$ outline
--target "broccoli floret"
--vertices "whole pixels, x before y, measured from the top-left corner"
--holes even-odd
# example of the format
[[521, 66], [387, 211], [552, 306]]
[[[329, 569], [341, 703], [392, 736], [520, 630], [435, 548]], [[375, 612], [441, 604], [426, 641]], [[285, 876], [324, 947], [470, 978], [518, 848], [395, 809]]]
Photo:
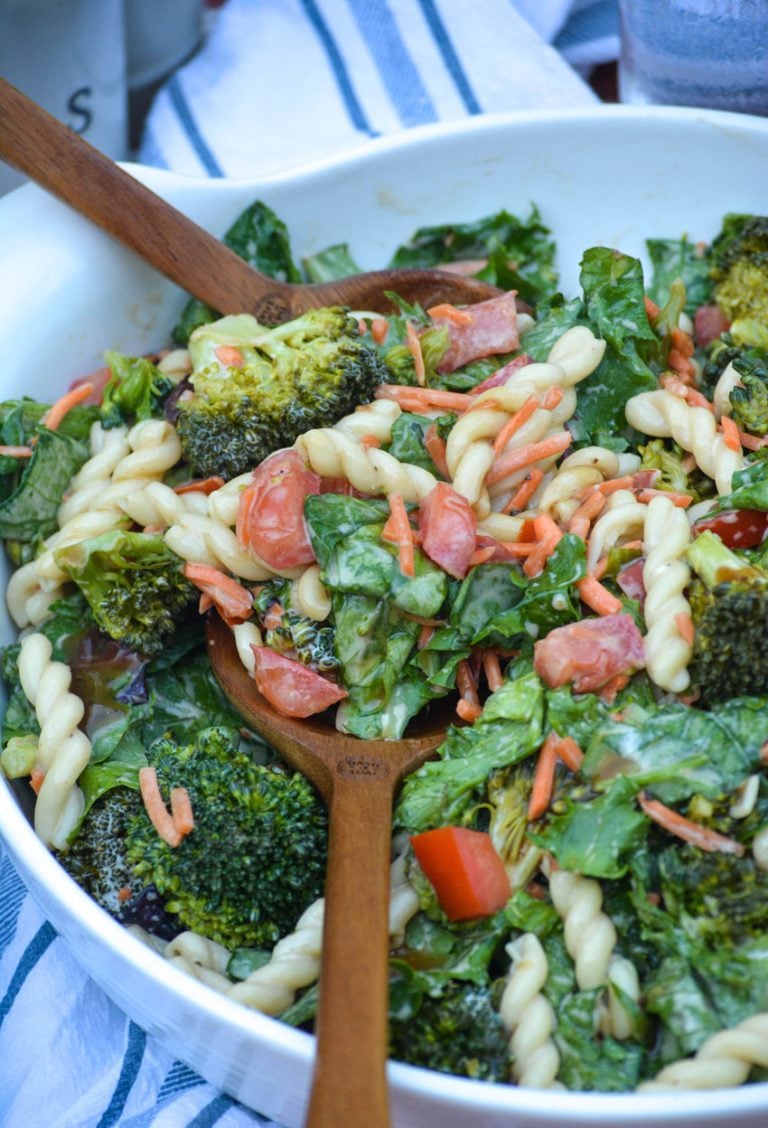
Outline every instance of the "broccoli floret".
[[653, 439], [643, 446], [637, 447], [642, 459], [640, 470], [658, 470], [659, 474], [654, 482], [655, 488], [691, 494], [695, 502], [712, 496], [714, 489], [712, 481], [695, 466], [689, 471], [684, 468], [683, 461], [688, 456], [677, 444], [661, 439]]
[[291, 444], [305, 430], [330, 425], [362, 403], [371, 401], [375, 388], [392, 377], [376, 351], [361, 341], [357, 322], [344, 307], [328, 307], [309, 311], [298, 319], [267, 329], [249, 315], [229, 316], [193, 331], [189, 345], [193, 364], [192, 395], [180, 397], [177, 427], [186, 459], [199, 475], [220, 475], [228, 479], [256, 466], [273, 451]]
[[128, 825], [141, 809], [142, 804], [138, 792], [128, 787], [117, 787], [108, 791], [95, 802], [86, 815], [68, 851], [59, 855], [59, 861], [75, 880], [93, 899], [115, 917], [121, 914], [125, 901], [118, 893], [129, 888], [132, 895], [139, 891], [140, 883], [134, 876], [126, 855], [126, 836]]
[[768, 894], [768, 872], [758, 868], [751, 856], [740, 857], [720, 852], [708, 853], [688, 846], [663, 851], [658, 860], [662, 895], [666, 909], [689, 935], [695, 935], [725, 948], [764, 934], [766, 898]]
[[718, 536], [707, 529], [694, 539], [687, 552], [688, 560], [696, 574], [688, 593], [695, 634], [690, 670], [692, 683], [698, 689], [700, 704], [707, 705], [741, 695], [762, 695], [768, 693], [768, 574], [727, 548]]
[[86, 599], [100, 628], [111, 637], [146, 655], [158, 653], [178, 627], [180, 619], [199, 594], [184, 574], [182, 560], [167, 547], [161, 535], [117, 529], [91, 539], [56, 549], [54, 555], [57, 564], [79, 587]]
[[292, 607], [291, 586], [288, 581], [275, 581], [263, 584], [255, 594], [254, 607], [262, 629], [264, 644], [277, 652], [293, 658], [318, 671], [327, 671], [339, 668], [340, 662], [335, 652], [335, 628], [302, 615]]
[[759, 343], [760, 331], [768, 332], [768, 217], [762, 216], [729, 214], [725, 219], [722, 230], [712, 244], [712, 275], [715, 285], [714, 293], [717, 303], [732, 323], [731, 330], [738, 343]]
[[322, 894], [327, 854], [327, 815], [324, 807], [302, 775], [256, 763], [240, 749], [237, 730], [216, 726], [202, 731], [193, 744], [182, 746], [167, 737], [156, 741], [148, 751], [149, 761], [155, 766], [161, 793], [168, 804], [171, 789], [184, 786], [189, 794], [195, 824], [193, 830], [173, 849], [160, 838], [143, 811], [129, 824], [127, 854], [136, 876], [154, 885], [165, 900], [166, 908], [187, 927], [231, 948], [246, 947], [269, 947], [290, 930], [307, 907]]
[[390, 1058], [438, 1071], [490, 1082], [505, 1082], [509, 1080], [510, 1058], [508, 1045], [509, 1037], [494, 1006], [489, 989], [467, 982], [450, 981], [437, 998], [424, 993], [414, 1014], [410, 1007], [407, 1017], [390, 1017]]

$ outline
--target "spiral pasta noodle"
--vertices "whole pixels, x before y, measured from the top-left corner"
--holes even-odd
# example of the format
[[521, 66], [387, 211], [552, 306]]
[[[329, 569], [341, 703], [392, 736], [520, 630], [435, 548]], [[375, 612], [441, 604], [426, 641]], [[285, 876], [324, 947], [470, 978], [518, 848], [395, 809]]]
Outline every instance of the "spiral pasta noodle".
[[629, 490], [617, 490], [609, 498], [603, 512], [594, 523], [587, 547], [587, 567], [589, 572], [594, 572], [596, 565], [606, 554], [622, 540], [641, 538], [644, 534], [647, 506], [637, 500]]
[[664, 690], [677, 693], [683, 692], [689, 684], [688, 666], [693, 646], [681, 634], [679, 616], [690, 617], [690, 606], [684, 594], [690, 578], [690, 568], [683, 557], [691, 539], [691, 528], [685, 512], [663, 496], [655, 496], [648, 505], [644, 531], [645, 562], [643, 568], [643, 581], [645, 590], [644, 615], [648, 632], [644, 640], [647, 671], [652, 680]]
[[168, 943], [163, 953], [168, 962], [221, 993], [228, 993], [231, 983], [226, 974], [230, 953], [225, 947], [192, 931], [185, 931]]
[[292, 581], [292, 605], [298, 613], [319, 622], [326, 620], [331, 613], [331, 600], [327, 590], [320, 579], [320, 567], [316, 564], [310, 564], [298, 578]]
[[701, 1090], [737, 1086], [745, 1083], [753, 1066], [768, 1068], [768, 1013], [762, 1012], [747, 1019], [735, 1026], [718, 1032], [707, 1039], [692, 1058], [682, 1059], [663, 1068], [652, 1081], [642, 1083], [637, 1089], [641, 1092], [658, 1092], [679, 1089]]
[[84, 715], [84, 704], [80, 697], [70, 692], [71, 672], [65, 664], [52, 660], [52, 645], [45, 636], [36, 632], [26, 636], [22, 642], [19, 660], [19, 675], [22, 688], [28, 700], [34, 707], [40, 727], [37, 750], [37, 765], [44, 774], [35, 805], [34, 822], [36, 831], [44, 843], [65, 850], [68, 837], [82, 815], [84, 800], [76, 781], [90, 760], [91, 743], [78, 726]]
[[629, 424], [645, 434], [664, 438], [671, 437], [685, 450], [693, 455], [699, 468], [716, 482], [719, 494], [730, 493], [733, 474], [742, 468], [744, 461], [742, 452], [728, 447], [722, 434], [718, 431], [715, 416], [708, 408], [690, 405], [681, 398], [664, 389], [639, 393], [627, 401], [625, 412]]
[[293, 932], [284, 937], [275, 945], [268, 963], [257, 969], [245, 980], [230, 987], [228, 993], [230, 997], [267, 1014], [276, 1015], [285, 1010], [294, 1000], [296, 992], [314, 982], [319, 975], [324, 909], [324, 899], [316, 900], [302, 915]]
[[301, 569], [294, 568], [280, 570], [272, 569], [257, 557], [251, 549], [241, 544], [232, 528], [220, 521], [198, 513], [186, 512], [165, 531], [164, 538], [167, 545], [180, 557], [188, 562], [211, 565], [225, 570], [242, 579], [249, 581], [264, 581], [279, 575], [292, 578], [300, 574]]
[[542, 945], [534, 933], [525, 933], [505, 947], [511, 963], [499, 1008], [502, 1021], [510, 1034], [510, 1049], [513, 1055], [512, 1076], [519, 1085], [532, 1088], [550, 1088], [555, 1084], [560, 1063], [559, 1054], [552, 1038], [555, 1022], [553, 1007], [541, 992], [548, 974], [548, 962]]
[[[566, 950], [574, 961], [576, 981], [580, 990], [588, 990], [607, 985], [614, 979], [626, 994], [635, 999], [639, 998], [639, 986], [635, 969], [628, 961], [615, 955], [617, 936], [613, 922], [602, 910], [602, 892], [597, 881], [565, 870], [555, 870], [549, 877], [550, 894], [555, 908], [563, 921]], [[614, 1037], [627, 1037], [631, 1032], [631, 1024], [619, 1000], [610, 993], [607, 1006], [606, 1023]]]
[[344, 477], [358, 490], [372, 496], [398, 493], [406, 503], [422, 501], [438, 482], [427, 469], [407, 463], [402, 463], [387, 452], [374, 448], [365, 448], [341, 431], [330, 428], [318, 428], [305, 433], [296, 440], [295, 447], [302, 455], [312, 470], [324, 477], [336, 478]]
[[602, 482], [616, 477], [619, 471], [619, 457], [613, 452], [598, 445], [581, 448], [563, 459], [553, 476], [542, 489], [537, 501], [538, 510], [551, 515], [555, 521], [566, 523], [580, 504], [578, 493]]

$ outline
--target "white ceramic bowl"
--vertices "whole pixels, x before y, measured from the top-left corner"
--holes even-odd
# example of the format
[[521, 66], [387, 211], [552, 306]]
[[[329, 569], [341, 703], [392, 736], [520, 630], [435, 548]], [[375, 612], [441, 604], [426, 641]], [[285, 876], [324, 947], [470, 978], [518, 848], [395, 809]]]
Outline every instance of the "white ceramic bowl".
[[[603, 107], [595, 110], [479, 118], [454, 126], [429, 127], [371, 145], [344, 158], [262, 182], [193, 181], [141, 167], [131, 171], [218, 235], [252, 199], [263, 198], [287, 223], [298, 255], [345, 239], [364, 268], [383, 265], [396, 245], [422, 223], [476, 218], [503, 206], [520, 215], [534, 200], [557, 236], [563, 289], [575, 294], [581, 250], [599, 242], [640, 254], [645, 236], [712, 237], [725, 211], [764, 211], [768, 148], [768, 120], [694, 110]], [[98, 364], [106, 346], [137, 354], [163, 344], [182, 302], [180, 292], [69, 210], [32, 186], [0, 200], [0, 342], [0, 399], [26, 393], [47, 399]], [[202, 1075], [248, 1105], [291, 1127], [302, 1123], [314, 1049], [311, 1037], [224, 999], [147, 951], [76, 887], [35, 836], [7, 786], [0, 783], [0, 833], [13, 860], [52, 923], [96, 981], [138, 1023]], [[768, 1124], [768, 1084], [727, 1091], [636, 1096], [537, 1092], [467, 1081], [393, 1063], [390, 1068], [394, 1118], [399, 1128], [463, 1128], [637, 1125], [723, 1124], [755, 1128]], [[13, 631], [3, 608], [0, 630], [7, 641]]]

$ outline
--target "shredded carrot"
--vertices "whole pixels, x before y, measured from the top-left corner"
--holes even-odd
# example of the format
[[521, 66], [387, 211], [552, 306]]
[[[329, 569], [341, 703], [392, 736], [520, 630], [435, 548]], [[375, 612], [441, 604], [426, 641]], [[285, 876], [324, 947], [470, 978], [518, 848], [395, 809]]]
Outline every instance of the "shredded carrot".
[[[581, 527], [583, 521], [588, 529], [592, 522], [600, 515], [606, 504], [605, 495], [596, 490], [595, 492], [587, 496], [572, 516], [568, 527], [570, 532], [577, 532], [576, 526]], [[579, 531], [576, 535], [582, 535]]]
[[549, 437], [508, 452], [504, 454], [494, 462], [486, 476], [486, 484], [490, 486], [518, 470], [544, 459], [556, 456], [570, 446], [572, 440], [569, 431], [563, 431]]
[[694, 344], [693, 339], [689, 333], [678, 327], [674, 327], [670, 334], [670, 338], [673, 348], [677, 349], [684, 357], [688, 358], [694, 355]]
[[469, 723], [474, 723], [482, 713], [482, 707], [478, 704], [471, 702], [464, 698], [460, 698], [456, 706], [456, 712], [461, 719]]
[[185, 787], [176, 787], [171, 790], [170, 801], [173, 822], [180, 838], [184, 838], [194, 829], [195, 823], [189, 793]]
[[752, 451], [757, 451], [768, 445], [768, 435], [764, 436], [757, 436], [744, 432], [739, 431], [739, 436], [740, 444], [744, 449]]
[[605, 683], [598, 692], [598, 695], [603, 702], [609, 705], [613, 703], [619, 691], [627, 685], [630, 679], [628, 674], [616, 674]]
[[760, 753], [760, 760], [763, 765], [768, 764], [768, 740], [761, 746]]
[[730, 449], [737, 452], [741, 452], [741, 446], [739, 434], [739, 430], [735, 422], [729, 416], [723, 415], [720, 421], [720, 425], [722, 432], [725, 445]]
[[602, 579], [606, 572], [608, 567], [608, 557], [606, 554], [597, 561], [591, 573], [595, 579], [600, 580]]
[[467, 407], [463, 413], [465, 415], [482, 410], [491, 410], [500, 408], [500, 404], [499, 400], [492, 398], [481, 399], [480, 397], [472, 397], [472, 403]]
[[419, 386], [424, 386], [426, 375], [425, 365], [419, 337], [414, 325], [409, 321], [406, 325], [406, 344], [413, 358], [416, 379]]
[[425, 387], [421, 388], [408, 385], [383, 384], [376, 387], [375, 398], [391, 399], [399, 403], [402, 408], [409, 411], [430, 410], [437, 408], [442, 408], [446, 410], [462, 412], [474, 402], [474, 398], [466, 393], [460, 393]]
[[562, 536], [561, 532], [556, 536], [552, 534], [545, 536], [535, 544], [531, 552], [527, 554], [522, 570], [530, 577], [537, 576], [542, 572], [549, 557], [553, 552]]
[[45, 777], [45, 773], [39, 766], [35, 766], [30, 773], [30, 785], [35, 793], [38, 795]]
[[423, 624], [417, 640], [416, 646], [418, 650], [424, 649], [429, 643], [434, 635], [435, 631], [434, 625]]
[[554, 385], [547, 389], [541, 402], [542, 408], [551, 411], [561, 403], [564, 393], [564, 389], [558, 385]]
[[648, 817], [670, 833], [707, 852], [721, 852], [741, 857], [746, 852], [743, 844], [685, 817], [657, 800], [648, 798], [643, 791], [638, 796], [638, 801], [641, 808]]
[[240, 349], [234, 346], [224, 344], [214, 348], [214, 353], [220, 363], [226, 367], [242, 368], [245, 363], [245, 359]]
[[117, 892], [117, 899], [122, 903], [124, 903], [131, 899], [132, 891], [130, 885], [123, 885]]
[[461, 659], [457, 665], [457, 688], [461, 697], [474, 704], [479, 704], [479, 700], [476, 683], [467, 659]]
[[707, 399], [701, 392], [694, 388], [690, 388], [686, 398], [689, 406], [702, 407], [714, 413], [715, 409], [714, 404]]
[[376, 318], [372, 320], [370, 328], [371, 336], [376, 344], [383, 344], [387, 336], [389, 329], [389, 321], [384, 318]]
[[659, 378], [659, 384], [662, 388], [678, 398], [686, 400], [691, 389], [680, 377], [677, 373], [670, 371], [664, 371]]
[[30, 458], [34, 452], [32, 447], [26, 446], [0, 445], [0, 455], [4, 455], [9, 457], [22, 458]]
[[534, 466], [503, 508], [502, 512], [510, 513], [524, 509], [533, 496], [544, 477], [542, 470]]
[[623, 606], [620, 599], [613, 595], [592, 573], [577, 582], [577, 587], [581, 600], [589, 607], [599, 615], [615, 614], [621, 611]]
[[439, 317], [452, 322], [458, 326], [466, 326], [472, 324], [473, 318], [471, 314], [467, 311], [459, 309], [455, 306], [449, 303], [442, 303], [429, 308], [427, 312], [432, 319]]
[[264, 628], [267, 630], [277, 629], [281, 626], [284, 613], [284, 609], [280, 603], [276, 601], [270, 605], [264, 617], [263, 622]]
[[367, 433], [360, 436], [359, 444], [366, 449], [377, 448], [381, 447], [381, 441], [378, 436], [372, 433]]
[[645, 296], [644, 301], [646, 313], [649, 319], [650, 320], [655, 319], [661, 311], [659, 306], [649, 297]]
[[576, 495], [580, 498], [585, 498], [594, 492], [598, 492], [606, 497], [623, 489], [631, 489], [634, 485], [634, 478], [630, 475], [626, 475], [619, 478], [610, 479], [585, 488]]
[[571, 736], [562, 737], [557, 747], [558, 756], [569, 769], [573, 772], [579, 771], [582, 765], [584, 757], [583, 751]]
[[510, 416], [497, 435], [493, 444], [494, 455], [498, 458], [511, 438], [535, 412], [539, 407], [539, 400], [535, 394], [531, 394], [516, 412]]
[[194, 479], [180, 484], [174, 487], [174, 492], [180, 495], [193, 492], [198, 492], [209, 495], [223, 486], [225, 481], [223, 477], [217, 476], [211, 476], [204, 479]]
[[517, 542], [502, 542], [508, 554], [514, 558], [524, 558], [529, 556], [537, 547], [536, 543], [517, 540]]
[[415, 572], [413, 535], [402, 495], [394, 493], [389, 495], [390, 516], [382, 532], [382, 536], [397, 546], [399, 555], [399, 566], [404, 575], [413, 576]]
[[554, 789], [555, 773], [558, 756], [558, 746], [560, 739], [555, 732], [551, 731], [545, 740], [540, 750], [534, 774], [527, 816], [529, 822], [535, 821], [544, 815], [549, 807]]
[[439, 436], [437, 429], [436, 424], [432, 423], [426, 430], [424, 436], [424, 444], [427, 451], [433, 461], [440, 476], [447, 479], [451, 476], [448, 468], [446, 456], [446, 441]]
[[674, 621], [681, 639], [689, 646], [693, 646], [694, 640], [694, 625], [690, 614], [686, 612], [679, 612], [674, 617]]
[[475, 549], [469, 561], [469, 567], [473, 567], [488, 562], [494, 555], [497, 549], [493, 546], [483, 546]]
[[503, 679], [498, 652], [490, 649], [483, 652], [483, 668], [489, 689], [492, 693], [502, 685]]
[[181, 841], [181, 836], [175, 825], [173, 818], [165, 806], [159, 787], [156, 770], [153, 766], [144, 766], [139, 771], [140, 793], [148, 816], [157, 833], [170, 847], [177, 847]]
[[74, 407], [88, 398], [94, 388], [93, 382], [84, 382], [71, 389], [53, 403], [43, 418], [42, 423], [49, 430], [56, 430], [68, 412]]
[[680, 492], [669, 490], [659, 490], [649, 487], [645, 487], [637, 491], [637, 500], [644, 504], [648, 504], [654, 497], [661, 496], [666, 497], [675, 507], [686, 508], [692, 503], [693, 499], [692, 495]]

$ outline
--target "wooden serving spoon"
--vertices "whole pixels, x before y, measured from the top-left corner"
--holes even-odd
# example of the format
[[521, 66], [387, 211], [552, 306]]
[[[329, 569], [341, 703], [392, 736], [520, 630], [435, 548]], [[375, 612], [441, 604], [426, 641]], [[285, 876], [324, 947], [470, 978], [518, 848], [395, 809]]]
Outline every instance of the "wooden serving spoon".
[[395, 741], [365, 741], [340, 733], [319, 721], [283, 717], [263, 698], [239, 658], [232, 632], [215, 613], [210, 613], [206, 628], [208, 654], [215, 674], [227, 698], [253, 729], [314, 784], [329, 806], [329, 851], [326, 883], [315, 1066], [307, 1123], [312, 1128], [386, 1128], [389, 1122], [386, 1072], [388, 996], [388, 942], [389, 878], [392, 802], [398, 782], [432, 755], [445, 736], [443, 727], [426, 728], [419, 735]]
[[420, 303], [425, 309], [442, 301], [465, 305], [497, 296], [501, 291], [484, 282], [450, 272], [426, 269], [382, 270], [357, 275], [335, 282], [299, 285], [277, 281], [256, 271], [214, 237], [151, 191], [0, 77], [0, 157], [133, 250], [164, 275], [222, 314], [249, 312], [266, 325], [287, 321], [314, 307], [341, 304], [353, 309], [389, 312], [393, 307], [385, 292], [394, 291], [410, 303]]

